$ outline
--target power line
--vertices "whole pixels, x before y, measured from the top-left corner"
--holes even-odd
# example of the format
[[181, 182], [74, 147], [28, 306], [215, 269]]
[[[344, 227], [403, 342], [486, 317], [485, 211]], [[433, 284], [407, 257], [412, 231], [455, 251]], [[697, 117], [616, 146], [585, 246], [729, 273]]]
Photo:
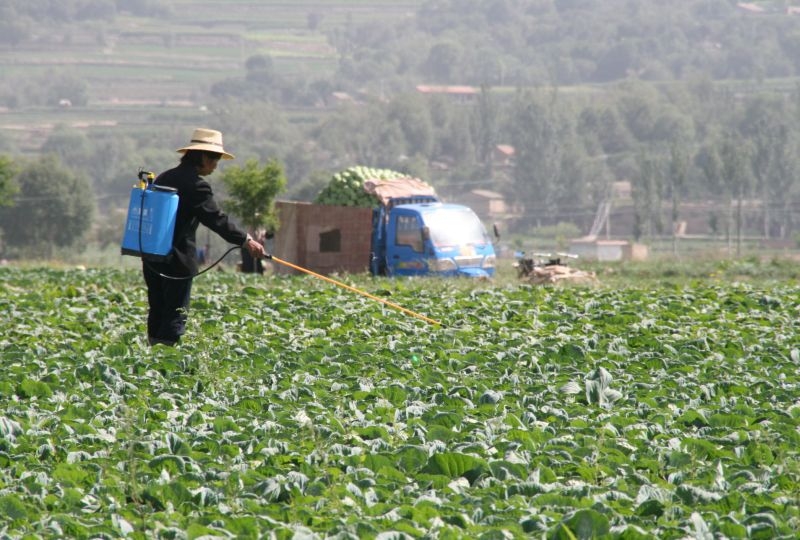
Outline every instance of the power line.
[[[48, 201], [63, 199], [63, 195], [42, 195], [40, 196], [29, 196], [13, 197], [12, 202], [25, 202]], [[94, 195], [94, 200], [102, 200], [114, 198], [122, 198], [126, 196], [123, 194], [115, 194], [110, 193], [106, 194]]]

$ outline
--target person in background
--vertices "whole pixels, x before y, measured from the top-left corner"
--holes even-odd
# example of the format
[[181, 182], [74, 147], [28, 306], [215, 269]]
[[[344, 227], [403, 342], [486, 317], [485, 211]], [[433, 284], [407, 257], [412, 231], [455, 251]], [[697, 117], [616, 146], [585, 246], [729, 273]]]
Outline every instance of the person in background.
[[[254, 257], [246, 250], [242, 250], [240, 269], [242, 273], [252, 273], [263, 274], [263, 270], [262, 259]], [[263, 234], [253, 230], [251, 236], [254, 236], [257, 242], [264, 244]]]
[[214, 172], [220, 159], [234, 159], [233, 155], [224, 150], [221, 131], [200, 128], [194, 130], [190, 143], [176, 151], [182, 154], [179, 165], [160, 174], [155, 180], [155, 184], [177, 189], [179, 200], [172, 249], [166, 261], [162, 262], [143, 261], [143, 271], [146, 284], [148, 301], [147, 330], [149, 344], [176, 345], [185, 332], [190, 301], [192, 280], [198, 271], [198, 251], [196, 245], [196, 232], [200, 222], [228, 242], [239, 246], [255, 259], [260, 259], [266, 256], [263, 245], [238, 226], [223, 212], [215, 199], [211, 186], [204, 178]]

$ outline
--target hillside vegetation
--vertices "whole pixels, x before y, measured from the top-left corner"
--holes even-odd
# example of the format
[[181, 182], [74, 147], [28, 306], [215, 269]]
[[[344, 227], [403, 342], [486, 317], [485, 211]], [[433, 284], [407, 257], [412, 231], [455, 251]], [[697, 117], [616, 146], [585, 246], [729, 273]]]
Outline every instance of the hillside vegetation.
[[[50, 153], [93, 188], [99, 209], [92, 233], [101, 245], [104, 231], [120, 226], [112, 210], [125, 206], [126, 192], [139, 166], [160, 171], [174, 163], [174, 152], [194, 126], [209, 125], [224, 130], [227, 144], [243, 159], [278, 159], [286, 168], [289, 198], [313, 199], [333, 172], [355, 165], [394, 169], [426, 179], [445, 197], [457, 201], [475, 187], [498, 192], [516, 204], [505, 215], [484, 217], [502, 221], [505, 230], [519, 237], [566, 224], [579, 235], [589, 231], [617, 181], [630, 182], [630, 198], [616, 202], [615, 236], [651, 242], [680, 230], [740, 246], [747, 240], [775, 240], [790, 246], [797, 231], [798, 105], [796, 81], [800, 48], [793, 2], [759, 2], [742, 5], [725, 0], [693, 0], [682, 3], [568, 0], [373, 1], [273, 2], [105, 1], [57, 3], [37, 0], [3, 7], [0, 60], [5, 75], [0, 85], [0, 151], [21, 160]], [[501, 144], [514, 148], [513, 158], [500, 160], [495, 150]], [[468, 89], [467, 95], [447, 92], [448, 85]]]

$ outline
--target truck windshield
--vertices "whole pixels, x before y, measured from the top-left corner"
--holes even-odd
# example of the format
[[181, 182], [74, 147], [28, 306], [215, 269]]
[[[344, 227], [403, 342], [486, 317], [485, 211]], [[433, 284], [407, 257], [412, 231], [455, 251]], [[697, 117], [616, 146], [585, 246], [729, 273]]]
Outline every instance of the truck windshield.
[[465, 208], [453, 208], [451, 209], [441, 209], [424, 215], [425, 224], [429, 230], [432, 243], [437, 247], [472, 245], [483, 245], [491, 242], [483, 225], [471, 209]]

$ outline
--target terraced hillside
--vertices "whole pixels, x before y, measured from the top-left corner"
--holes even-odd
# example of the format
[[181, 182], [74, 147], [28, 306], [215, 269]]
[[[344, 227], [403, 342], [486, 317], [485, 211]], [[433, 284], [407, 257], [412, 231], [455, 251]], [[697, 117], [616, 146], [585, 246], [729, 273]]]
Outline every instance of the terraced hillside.
[[160, 19], [119, 15], [111, 22], [90, 21], [41, 29], [35, 38], [15, 46], [0, 46], [0, 69], [6, 81], [37, 81], [40, 87], [52, 76], [67, 76], [86, 83], [86, 105], [81, 107], [65, 102], [44, 107], [0, 108], [0, 133], [21, 143], [23, 149], [34, 149], [57, 123], [82, 127], [138, 124], [149, 110], [158, 109], [169, 122], [175, 115], [190, 116], [206, 106], [208, 87], [216, 81], [244, 75], [246, 59], [257, 54], [269, 54], [280, 74], [320, 74], [333, 69], [338, 61], [338, 52], [330, 45], [328, 36], [337, 30], [375, 20], [398, 20], [412, 15], [422, 0], [364, 2], [353, 0], [275, 2], [267, 1], [227, 0], [215, 2], [174, 0], [170, 15]]

